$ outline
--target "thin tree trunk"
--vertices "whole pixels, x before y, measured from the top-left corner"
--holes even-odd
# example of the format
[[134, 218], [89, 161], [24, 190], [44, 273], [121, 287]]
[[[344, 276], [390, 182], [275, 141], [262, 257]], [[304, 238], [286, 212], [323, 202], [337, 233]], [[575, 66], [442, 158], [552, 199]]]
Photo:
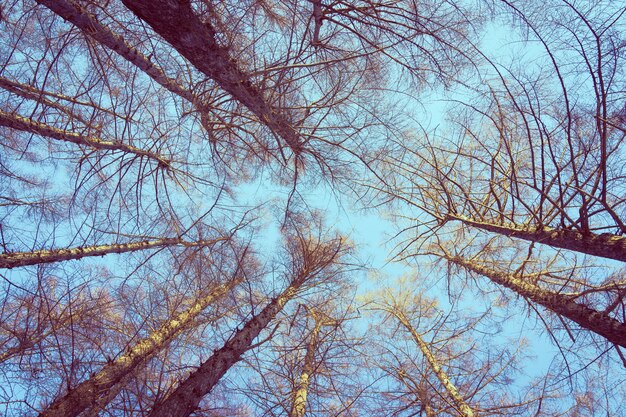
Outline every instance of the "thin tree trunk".
[[149, 241], [131, 242], [132, 243], [90, 246], [71, 248], [40, 250], [29, 252], [20, 252], [0, 254], [0, 268], [4, 268], [9, 269], [17, 267], [50, 263], [80, 259], [85, 257], [100, 256], [113, 253], [122, 253], [178, 245], [183, 245], [189, 247], [208, 246], [227, 239], [228, 238], [219, 238], [214, 240], [206, 241], [189, 242], [177, 237], [173, 238], [166, 238]]
[[595, 333], [605, 338], [612, 343], [626, 348], [626, 324], [620, 322], [604, 312], [598, 311], [576, 301], [572, 297], [541, 288], [529, 282], [531, 280], [518, 275], [510, 274], [491, 269], [473, 262], [468, 261], [461, 257], [445, 255], [443, 257], [452, 263], [489, 278], [492, 282], [510, 289], [526, 299], [534, 302], [556, 313], [577, 323], [582, 327]]
[[112, 399], [109, 392], [118, 390], [118, 384], [122, 384], [136, 369], [145, 364], [148, 359], [161, 350], [180, 332], [190, 327], [199, 314], [242, 281], [241, 277], [215, 288], [207, 295], [199, 299], [188, 309], [172, 318], [147, 337], [141, 340], [115, 360], [104, 366], [102, 370], [89, 379], [81, 383], [61, 398], [53, 402], [41, 413], [39, 417], [75, 417], [87, 409], [94, 406], [105, 407], [104, 399]]
[[509, 226], [505, 226], [484, 222], [476, 221], [465, 217], [452, 215], [447, 217], [452, 220], [458, 220], [469, 226], [475, 227], [487, 231], [525, 240], [548, 245], [553, 247], [565, 249], [600, 257], [626, 262], [626, 237], [609, 234], [602, 234], [598, 235], [593, 233], [583, 234], [573, 230], [565, 229], [554, 229], [545, 227], [541, 229], [533, 228], [523, 228], [515, 225]]
[[316, 320], [315, 326], [310, 337], [305, 356], [303, 366], [298, 385], [293, 397], [293, 401], [290, 413], [290, 417], [303, 417], [305, 413], [310, 378], [313, 373], [315, 365], [315, 351], [317, 346], [319, 333], [322, 325], [322, 321]]
[[284, 140], [297, 157], [303, 151], [299, 133], [289, 121], [285, 113], [268, 102], [259, 88], [252, 84], [250, 76], [238, 67], [236, 60], [232, 58], [226, 48], [218, 44], [215, 30], [208, 21], [201, 21], [194, 12], [189, 2], [184, 2], [161, 0], [123, 0], [123, 2], [134, 14], [147, 23], [182, 55], [186, 58], [200, 71], [217, 82], [222, 88], [256, 115], [259, 121], [269, 127], [272, 132]]
[[56, 128], [18, 115], [5, 112], [0, 109], [0, 126], [5, 126], [10, 128], [27, 132], [43, 136], [60, 141], [69, 142], [96, 149], [119, 151], [155, 160], [160, 166], [170, 168], [170, 161], [164, 157], [156, 153], [140, 149], [133, 146], [124, 144], [120, 142], [108, 141], [92, 136], [85, 136], [72, 132]]
[[300, 286], [304, 283], [305, 279], [300, 279], [291, 283], [282, 294], [275, 298], [258, 314], [254, 316], [229, 340], [184, 381], [168, 396], [161, 402], [155, 405], [148, 417], [186, 417], [196, 410], [202, 398], [210, 392], [228, 370], [241, 359], [242, 355], [251, 347], [252, 343], [259, 334], [282, 309], [287, 302], [296, 295]]
[[[29, 85], [19, 83], [8, 79], [4, 77], [0, 77], [0, 87], [18, 96], [38, 102], [48, 107], [53, 108], [65, 114], [71, 118], [80, 122], [85, 126], [90, 126], [91, 123], [80, 115], [54, 101], [47, 98], [50, 94], [47, 92], [39, 90]], [[82, 105], [87, 105], [88, 103], [81, 102]], [[65, 97], [66, 101], [70, 97]], [[98, 108], [100, 110], [104, 109]]]
[[410, 333], [428, 362], [436, 376], [453, 401], [457, 409], [463, 417], [474, 417], [475, 415], [473, 410], [465, 401], [440, 365], [438, 361], [434, 356], [426, 344], [421, 337], [415, 330], [407, 318], [402, 311], [395, 309], [390, 311]]

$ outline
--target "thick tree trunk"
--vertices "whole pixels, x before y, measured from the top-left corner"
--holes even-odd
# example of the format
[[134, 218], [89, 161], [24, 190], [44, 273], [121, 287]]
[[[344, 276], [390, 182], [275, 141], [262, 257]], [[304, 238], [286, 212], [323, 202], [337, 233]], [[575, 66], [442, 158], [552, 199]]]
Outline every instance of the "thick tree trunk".
[[622, 323], [603, 312], [593, 309], [575, 301], [572, 297], [540, 288], [523, 277], [494, 270], [457, 256], [443, 256], [450, 262], [489, 278], [492, 282], [510, 289], [525, 298], [577, 323], [582, 327], [595, 333], [605, 338], [612, 343], [626, 348], [626, 324]]
[[298, 384], [293, 396], [293, 401], [290, 413], [290, 417], [304, 417], [306, 407], [309, 383], [315, 367], [315, 351], [317, 346], [319, 333], [322, 325], [320, 321], [316, 320], [316, 323], [311, 335], [309, 341], [305, 355], [303, 366]]
[[78, 4], [70, 0], [35, 0], [39, 3], [45, 6], [64, 19], [77, 27], [86, 34], [104, 46], [110, 49], [143, 71], [155, 81], [169, 91], [179, 96], [192, 103], [199, 110], [205, 112], [208, 110], [205, 104], [197, 97], [189, 91], [185, 89], [174, 79], [167, 77], [163, 70], [153, 63], [145, 56], [140, 52], [131, 46], [120, 36], [112, 32], [98, 21], [96, 17], [90, 14], [82, 7]]
[[58, 249], [40, 250], [29, 252], [20, 252], [0, 254], [0, 268], [4, 268], [9, 269], [17, 267], [50, 263], [80, 259], [85, 257], [100, 256], [113, 253], [122, 253], [178, 245], [182, 245], [190, 247], [208, 246], [228, 238], [223, 238], [207, 241], [187, 242], [180, 238], [177, 237], [173, 238], [166, 238], [149, 241], [144, 241], [121, 244], [115, 244]]
[[135, 155], [139, 157], [145, 157], [156, 161], [160, 166], [170, 168], [170, 161], [164, 157], [156, 153], [140, 149], [120, 142], [103, 140], [103, 139], [91, 136], [85, 136], [72, 132], [56, 128], [18, 115], [5, 112], [0, 109], [0, 126], [4, 126], [15, 129], [61, 141], [68, 142], [101, 150], [108, 150], [119, 151]]
[[473, 410], [465, 401], [440, 365], [438, 361], [434, 356], [426, 344], [421, 337], [413, 327], [402, 311], [395, 309], [390, 311], [410, 333], [429, 364], [431, 368], [442, 385], [455, 404], [455, 406], [462, 417], [474, 417], [475, 415]]
[[489, 223], [477, 221], [461, 216], [447, 216], [451, 219], [460, 221], [469, 226], [475, 227], [483, 230], [525, 240], [548, 245], [553, 247], [565, 249], [595, 256], [626, 262], [626, 237], [609, 234], [603, 234], [599, 235], [591, 233], [587, 234], [583, 234], [573, 230], [565, 229], [554, 229], [545, 227], [541, 229], [531, 228], [523, 228], [519, 226], [505, 226]]
[[220, 285], [204, 297], [199, 299], [189, 308], [168, 321], [146, 338], [140, 341], [115, 360], [104, 366], [102, 370], [88, 380], [83, 382], [70, 391], [63, 397], [53, 402], [41, 413], [39, 417], [75, 417], [89, 408], [96, 406], [101, 407], [105, 406], [103, 399], [112, 399], [110, 393], [119, 389], [118, 385], [123, 383], [135, 370], [144, 364], [153, 355], [162, 349], [180, 332], [190, 327], [200, 313], [243, 280], [238, 278], [226, 284]]
[[272, 132], [284, 140], [297, 157], [302, 153], [302, 145], [299, 134], [289, 121], [285, 113], [268, 102], [259, 88], [252, 84], [250, 76], [240, 69], [225, 47], [218, 44], [215, 30], [208, 21], [201, 21], [192, 9], [190, 2], [184, 1], [152, 0], [123, 0], [123, 2], [134, 14], [147, 23], [182, 55], [186, 58], [200, 71], [217, 82], [222, 88], [256, 115], [259, 121], [269, 127]]
[[168, 396], [161, 402], [155, 405], [148, 417], [186, 417], [196, 410], [202, 398], [210, 392], [228, 370], [241, 359], [242, 355], [250, 348], [254, 340], [291, 298], [295, 296], [305, 279], [295, 280], [281, 295], [272, 300], [259, 314], [254, 316], [229, 340], [184, 381]]

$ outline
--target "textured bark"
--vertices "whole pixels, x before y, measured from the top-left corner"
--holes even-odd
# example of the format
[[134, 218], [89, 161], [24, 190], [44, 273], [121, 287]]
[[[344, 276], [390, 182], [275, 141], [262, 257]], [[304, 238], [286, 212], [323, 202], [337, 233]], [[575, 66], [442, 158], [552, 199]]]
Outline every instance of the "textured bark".
[[242, 281], [243, 279], [239, 278], [219, 286], [204, 297], [198, 300], [188, 309], [177, 315], [147, 337], [141, 340], [112, 362], [104, 366], [102, 370], [70, 391], [63, 397], [55, 401], [41, 413], [39, 417], [74, 417], [94, 406], [101, 408], [115, 396], [110, 394], [117, 392], [126, 379], [131, 376], [134, 371], [145, 363], [150, 357], [164, 348], [177, 334], [190, 326], [202, 311]]
[[577, 323], [582, 327], [595, 333], [605, 338], [612, 343], [626, 348], [626, 324], [622, 323], [603, 312], [588, 307], [569, 296], [543, 289], [529, 282], [531, 280], [523, 277], [494, 270], [466, 260], [460, 257], [444, 256], [447, 260], [464, 268], [489, 278], [492, 282], [510, 289], [525, 298]]
[[193, 11], [189, 1], [145, 0], [123, 0], [124, 4], [138, 17], [147, 23], [182, 55], [186, 58], [200, 71], [217, 82], [218, 85], [249, 109], [253, 114], [275, 134], [284, 140], [296, 156], [303, 152], [300, 136], [284, 112], [269, 103], [259, 88], [252, 84], [250, 75], [241, 70], [226, 48], [219, 45], [216, 39], [216, 32], [209, 22], [202, 22]]
[[199, 98], [184, 88], [175, 80], [167, 76], [161, 68], [151, 62], [146, 56], [131, 46], [120, 36], [114, 33], [99, 22], [96, 17], [90, 14], [78, 4], [70, 0], [35, 0], [39, 3], [47, 7], [62, 18], [76, 26], [84, 33], [139, 68], [155, 81], [169, 91], [192, 103], [200, 112], [207, 112], [208, 108]]
[[0, 110], [0, 126], [3, 126], [47, 137], [56, 140], [74, 143], [80, 145], [96, 149], [119, 151], [154, 160], [161, 166], [166, 167], [170, 167], [170, 161], [157, 153], [143, 150], [120, 142], [108, 141], [92, 136], [85, 136], [53, 127], [39, 122]]
[[29, 252], [20, 252], [0, 254], [0, 268], [4, 268], [9, 269], [17, 267], [50, 263], [80, 259], [85, 257], [98, 256], [102, 256], [113, 253], [122, 253], [178, 245], [182, 245], [190, 247], [208, 246], [227, 239], [223, 238], [207, 241], [187, 242], [180, 238], [176, 237], [147, 241], [136, 242], [121, 244], [116, 244], [71, 248], [40, 250]]
[[410, 333], [438, 379], [446, 391], [453, 401], [457, 409], [462, 417], [474, 417], [475, 413], [465, 401], [440, 365], [438, 360], [434, 356], [426, 344], [421, 337], [413, 327], [402, 311], [395, 309], [390, 311]]
[[602, 234], [598, 235], [593, 233], [583, 234], [573, 230], [565, 229], [554, 229], [545, 227], [541, 229], [533, 228], [524, 228], [517, 226], [505, 226], [489, 223], [476, 221], [465, 217], [457, 216], [449, 216], [450, 219], [460, 221], [467, 225], [478, 228], [483, 230], [529, 241], [545, 244], [553, 247], [565, 249], [600, 257], [626, 262], [626, 237], [609, 234]]
[[305, 356], [302, 370], [297, 388], [294, 393], [293, 397], [293, 401], [290, 413], [290, 417], [304, 417], [306, 407], [310, 378], [313, 373], [315, 364], [315, 351], [317, 346], [319, 333], [322, 325], [321, 321], [316, 320], [316, 323], [310, 337]]
[[258, 314], [254, 316], [229, 340], [184, 381], [167, 397], [161, 402], [155, 405], [148, 417], [186, 417], [196, 410], [203, 396], [209, 393], [213, 388], [232, 366], [240, 360], [242, 355], [250, 348], [254, 340], [291, 298], [297, 294], [299, 288], [303, 283], [305, 279], [300, 279], [293, 282], [282, 294], [275, 298]]

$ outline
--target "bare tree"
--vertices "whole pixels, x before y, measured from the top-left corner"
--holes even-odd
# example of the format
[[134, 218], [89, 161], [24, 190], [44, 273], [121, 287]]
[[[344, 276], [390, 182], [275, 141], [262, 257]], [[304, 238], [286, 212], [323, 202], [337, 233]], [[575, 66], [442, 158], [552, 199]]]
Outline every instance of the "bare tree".
[[304, 232], [296, 231], [292, 236], [288, 236], [287, 246], [292, 260], [287, 272], [289, 284], [279, 295], [275, 297], [259, 312], [253, 315], [221, 348], [216, 351], [170, 393], [163, 399], [155, 404], [150, 415], [177, 416], [187, 416], [197, 409], [202, 398], [209, 393], [232, 366], [241, 360], [241, 356], [253, 346], [253, 342], [283, 308], [287, 302], [308, 286], [313, 286], [329, 279], [338, 273], [337, 267], [346, 250], [342, 237], [327, 241], [320, 241]]

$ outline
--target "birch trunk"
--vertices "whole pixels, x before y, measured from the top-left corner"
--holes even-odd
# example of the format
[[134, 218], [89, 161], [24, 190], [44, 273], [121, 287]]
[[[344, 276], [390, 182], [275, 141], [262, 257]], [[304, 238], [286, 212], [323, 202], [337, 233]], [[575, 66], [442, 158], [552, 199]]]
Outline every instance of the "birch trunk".
[[612, 343], [626, 348], [626, 325], [615, 319], [606, 313], [588, 307], [576, 301], [573, 297], [543, 289], [529, 282], [530, 280], [523, 277], [494, 270], [466, 260], [457, 256], [443, 256], [450, 262], [489, 278], [492, 282], [510, 289], [519, 295], [579, 324], [580, 326], [605, 338]]
[[104, 366], [102, 370], [88, 380], [83, 382], [70, 391], [63, 397], [53, 402], [41, 413], [39, 417], [75, 417], [89, 408], [96, 406], [101, 407], [105, 406], [103, 399], [111, 400], [110, 391], [118, 391], [120, 384], [153, 355], [162, 349], [180, 332], [190, 326], [202, 311], [237, 285], [243, 279], [237, 278], [226, 284], [220, 285], [204, 297], [199, 299], [188, 309], [177, 315], [147, 337], [136, 344], [115, 360]]
[[85, 257], [100, 256], [113, 253], [122, 253], [163, 247], [177, 245], [182, 245], [190, 247], [205, 246], [212, 245], [227, 238], [221, 238], [209, 241], [187, 242], [180, 238], [176, 237], [174, 238], [166, 238], [149, 241], [134, 242], [122, 244], [116, 244], [45, 250], [40, 250], [29, 252], [20, 252], [0, 254], [0, 268], [11, 269], [11, 268], [80, 259]]

